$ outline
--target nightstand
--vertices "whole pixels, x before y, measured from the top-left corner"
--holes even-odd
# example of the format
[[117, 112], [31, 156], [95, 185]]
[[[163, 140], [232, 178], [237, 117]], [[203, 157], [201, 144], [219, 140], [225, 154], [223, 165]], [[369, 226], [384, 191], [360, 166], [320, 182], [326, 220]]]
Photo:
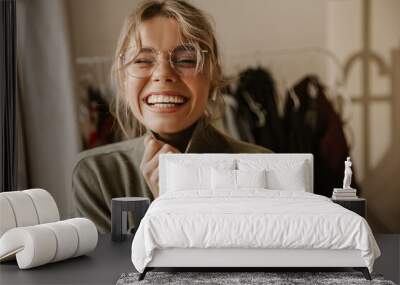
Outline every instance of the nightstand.
[[127, 239], [127, 212], [132, 212], [136, 223], [134, 231], [136, 232], [141, 220], [144, 216], [150, 204], [150, 200], [148, 198], [140, 197], [122, 197], [118, 198], [112, 198], [112, 205], [111, 218], [112, 222], [111, 231], [112, 241], [123, 241]]
[[350, 210], [356, 213], [365, 218], [366, 218], [366, 199], [364, 198], [343, 199], [335, 199], [331, 198], [331, 199], [333, 202], [338, 204], [345, 208]]

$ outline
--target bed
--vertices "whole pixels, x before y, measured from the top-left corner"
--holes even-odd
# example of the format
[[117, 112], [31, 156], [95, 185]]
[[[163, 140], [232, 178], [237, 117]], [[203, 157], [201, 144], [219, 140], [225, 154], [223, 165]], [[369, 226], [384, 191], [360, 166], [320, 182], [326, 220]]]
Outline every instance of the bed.
[[159, 182], [160, 196], [154, 200], [140, 224], [132, 243], [132, 262], [140, 274], [139, 280], [143, 279], [147, 271], [156, 268], [210, 267], [236, 268], [241, 271], [251, 268], [294, 267], [351, 267], [362, 271], [366, 278], [370, 279], [374, 261], [381, 254], [366, 219], [332, 202], [329, 198], [313, 194], [313, 158], [311, 154], [162, 154], [159, 161]]

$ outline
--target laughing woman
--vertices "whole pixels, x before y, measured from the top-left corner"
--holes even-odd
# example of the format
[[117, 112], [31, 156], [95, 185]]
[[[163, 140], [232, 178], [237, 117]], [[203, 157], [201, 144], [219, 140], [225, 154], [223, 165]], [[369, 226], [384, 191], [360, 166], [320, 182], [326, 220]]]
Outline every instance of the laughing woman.
[[[75, 207], [77, 215], [89, 218], [96, 224], [100, 232], [110, 232], [111, 201], [112, 197], [140, 196], [154, 199], [158, 197], [158, 158], [160, 154], [169, 152], [178, 153], [241, 153], [270, 152], [266, 148], [238, 141], [221, 133], [210, 124], [213, 109], [220, 100], [220, 90], [222, 82], [222, 73], [217, 45], [213, 30], [208, 19], [203, 12], [185, 1], [173, 0], [157, 1], [143, 1], [126, 20], [120, 35], [113, 67], [113, 78], [118, 89], [115, 101], [115, 115], [128, 140], [82, 152], [78, 157], [73, 170], [72, 183]], [[130, 138], [138, 129], [141, 134], [138, 138]]]

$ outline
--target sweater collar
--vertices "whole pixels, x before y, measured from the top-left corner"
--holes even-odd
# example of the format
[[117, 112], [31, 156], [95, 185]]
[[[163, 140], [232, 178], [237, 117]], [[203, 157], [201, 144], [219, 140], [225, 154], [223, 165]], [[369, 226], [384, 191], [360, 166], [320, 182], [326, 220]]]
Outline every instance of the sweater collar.
[[227, 143], [223, 136], [211, 125], [209, 121], [206, 117], [201, 117], [197, 122], [190, 139], [185, 149], [184, 153], [222, 153], [227, 152]]
[[211, 125], [207, 118], [202, 117], [197, 123], [190, 140], [186, 148], [185, 153], [223, 153], [228, 151], [228, 146], [226, 141], [222, 135]]

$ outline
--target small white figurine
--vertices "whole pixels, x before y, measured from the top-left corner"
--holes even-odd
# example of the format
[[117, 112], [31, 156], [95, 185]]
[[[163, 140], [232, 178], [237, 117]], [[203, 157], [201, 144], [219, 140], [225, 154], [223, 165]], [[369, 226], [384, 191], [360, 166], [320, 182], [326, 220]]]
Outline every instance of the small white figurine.
[[343, 183], [343, 189], [352, 189], [351, 187], [352, 171], [351, 169], [352, 163], [349, 156], [348, 158], [347, 156], [347, 160], [344, 162], [345, 164], [344, 178]]

